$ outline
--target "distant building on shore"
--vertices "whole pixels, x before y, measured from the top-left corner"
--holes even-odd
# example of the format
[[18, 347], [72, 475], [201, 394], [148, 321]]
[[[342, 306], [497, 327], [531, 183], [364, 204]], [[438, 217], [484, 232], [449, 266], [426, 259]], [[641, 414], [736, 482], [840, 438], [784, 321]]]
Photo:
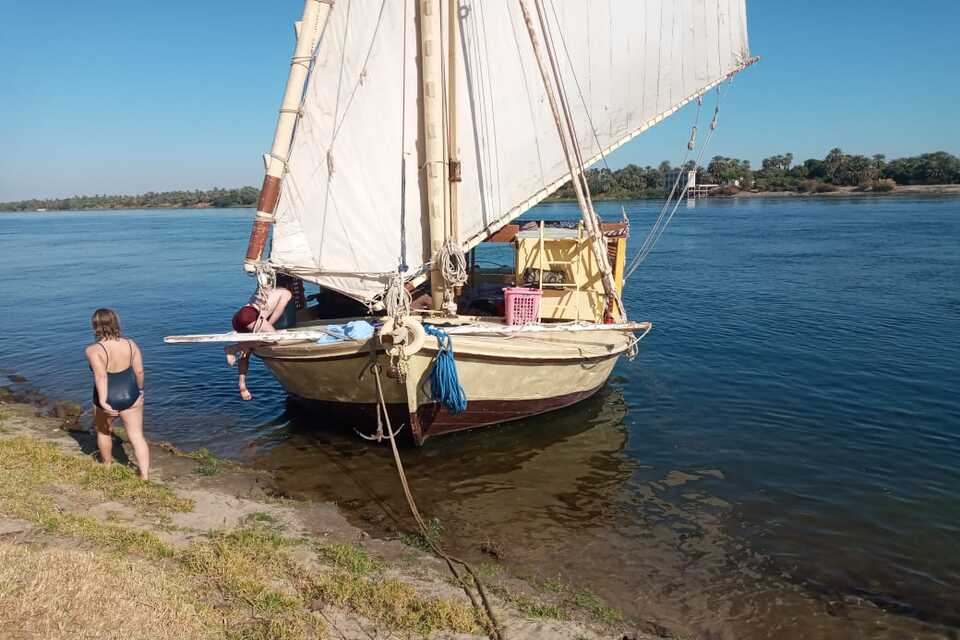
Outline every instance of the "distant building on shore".
[[[709, 191], [719, 186], [718, 184], [702, 183], [697, 183], [698, 171], [675, 168], [665, 172], [664, 177], [663, 189], [665, 194], [669, 195], [680, 176], [680, 182], [677, 186], [677, 196], [681, 195], [685, 187], [687, 197], [692, 198], [708, 196]], [[684, 179], [680, 174], [686, 174], [686, 181], [684, 184]]]

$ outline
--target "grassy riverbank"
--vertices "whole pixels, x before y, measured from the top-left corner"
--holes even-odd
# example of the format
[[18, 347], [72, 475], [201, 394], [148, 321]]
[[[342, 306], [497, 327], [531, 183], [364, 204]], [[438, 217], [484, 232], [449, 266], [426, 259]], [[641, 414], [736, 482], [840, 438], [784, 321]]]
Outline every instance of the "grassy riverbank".
[[[432, 637], [483, 638], [487, 620], [475, 611], [439, 560], [418, 548], [413, 533], [396, 540], [375, 540], [346, 522], [333, 505], [291, 501], [277, 495], [268, 474], [248, 470], [205, 453], [187, 454], [165, 444], [152, 445], [154, 482], [142, 483], [128, 466], [103, 467], [90, 455], [95, 446], [92, 435], [76, 426], [77, 411], [64, 404], [53, 412], [38, 409], [38, 397], [0, 387], [0, 586], [0, 636], [15, 638], [216, 638], [249, 639]], [[623, 638], [627, 624], [594, 596], [571, 585], [521, 580], [500, 562], [476, 567], [486, 579], [496, 613], [512, 638]], [[650, 637], [627, 633], [628, 638]]]

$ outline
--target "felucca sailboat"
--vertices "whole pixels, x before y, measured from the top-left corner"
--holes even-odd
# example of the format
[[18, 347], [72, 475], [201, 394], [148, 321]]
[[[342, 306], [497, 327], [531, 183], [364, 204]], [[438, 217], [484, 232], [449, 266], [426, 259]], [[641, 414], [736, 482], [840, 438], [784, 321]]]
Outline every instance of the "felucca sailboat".
[[[434, 435], [517, 419], [563, 407], [587, 398], [603, 386], [620, 356], [632, 354], [651, 323], [630, 321], [621, 300], [629, 226], [625, 219], [603, 223], [595, 211], [583, 171], [589, 166], [751, 64], [743, 0], [305, 0], [290, 71], [246, 257], [245, 269], [294, 290], [296, 325], [277, 333], [242, 336], [262, 341], [255, 351], [291, 396], [369, 434], [386, 411], [394, 425], [407, 425], [417, 445]], [[577, 224], [514, 221], [569, 180], [582, 214]], [[481, 268], [474, 257], [479, 244], [494, 242], [511, 244], [516, 262], [511, 270]], [[362, 318], [374, 325], [374, 335], [356, 340], [331, 328]], [[236, 335], [171, 337], [169, 342], [235, 340]], [[303, 284], [320, 287], [308, 300]]]

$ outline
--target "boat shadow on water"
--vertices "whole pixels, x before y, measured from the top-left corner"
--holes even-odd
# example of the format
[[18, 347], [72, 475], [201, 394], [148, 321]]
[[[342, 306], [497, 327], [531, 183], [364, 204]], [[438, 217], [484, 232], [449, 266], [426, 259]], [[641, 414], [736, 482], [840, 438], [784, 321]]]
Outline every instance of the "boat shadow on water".
[[[424, 448], [402, 447], [405, 470], [421, 509], [428, 513], [445, 512], [456, 504], [456, 510], [469, 509], [476, 524], [491, 517], [501, 521], [549, 511], [555, 506], [588, 495], [600, 502], [630, 477], [633, 464], [624, 452], [628, 437], [625, 419], [627, 408], [620, 386], [608, 385], [593, 397], [575, 406], [493, 427], [437, 438]], [[350, 424], [331, 424], [325, 417], [304, 410], [300, 404], [289, 400], [283, 415], [272, 423], [283, 426], [259, 442], [253, 464], [276, 473], [281, 490], [295, 497], [331, 499], [351, 514], [359, 516], [368, 528], [371, 522], [382, 525], [383, 532], [411, 526], [388, 445], [359, 439]], [[604, 510], [602, 503], [580, 515], [587, 519]]]

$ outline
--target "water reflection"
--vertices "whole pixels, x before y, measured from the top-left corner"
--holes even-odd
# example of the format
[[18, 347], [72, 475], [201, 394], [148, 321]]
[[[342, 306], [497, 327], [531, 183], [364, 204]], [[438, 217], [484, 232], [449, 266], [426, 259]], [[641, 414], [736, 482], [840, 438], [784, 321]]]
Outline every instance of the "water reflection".
[[[628, 480], [634, 465], [623, 453], [628, 438], [624, 420], [626, 408], [620, 387], [609, 387], [584, 403], [543, 417], [436, 439], [423, 449], [406, 448], [403, 453], [407, 476], [423, 512], [441, 519], [445, 526], [465, 540], [506, 528], [535, 544], [551, 544], [551, 526], [602, 525], [612, 512], [611, 502], [621, 485]], [[355, 515], [386, 528], [412, 529], [388, 447], [370, 445], [341, 429], [318, 428], [321, 419], [287, 404], [287, 427], [266, 437], [254, 459], [256, 464], [277, 473], [281, 487], [291, 495], [331, 499], [351, 508]]]

